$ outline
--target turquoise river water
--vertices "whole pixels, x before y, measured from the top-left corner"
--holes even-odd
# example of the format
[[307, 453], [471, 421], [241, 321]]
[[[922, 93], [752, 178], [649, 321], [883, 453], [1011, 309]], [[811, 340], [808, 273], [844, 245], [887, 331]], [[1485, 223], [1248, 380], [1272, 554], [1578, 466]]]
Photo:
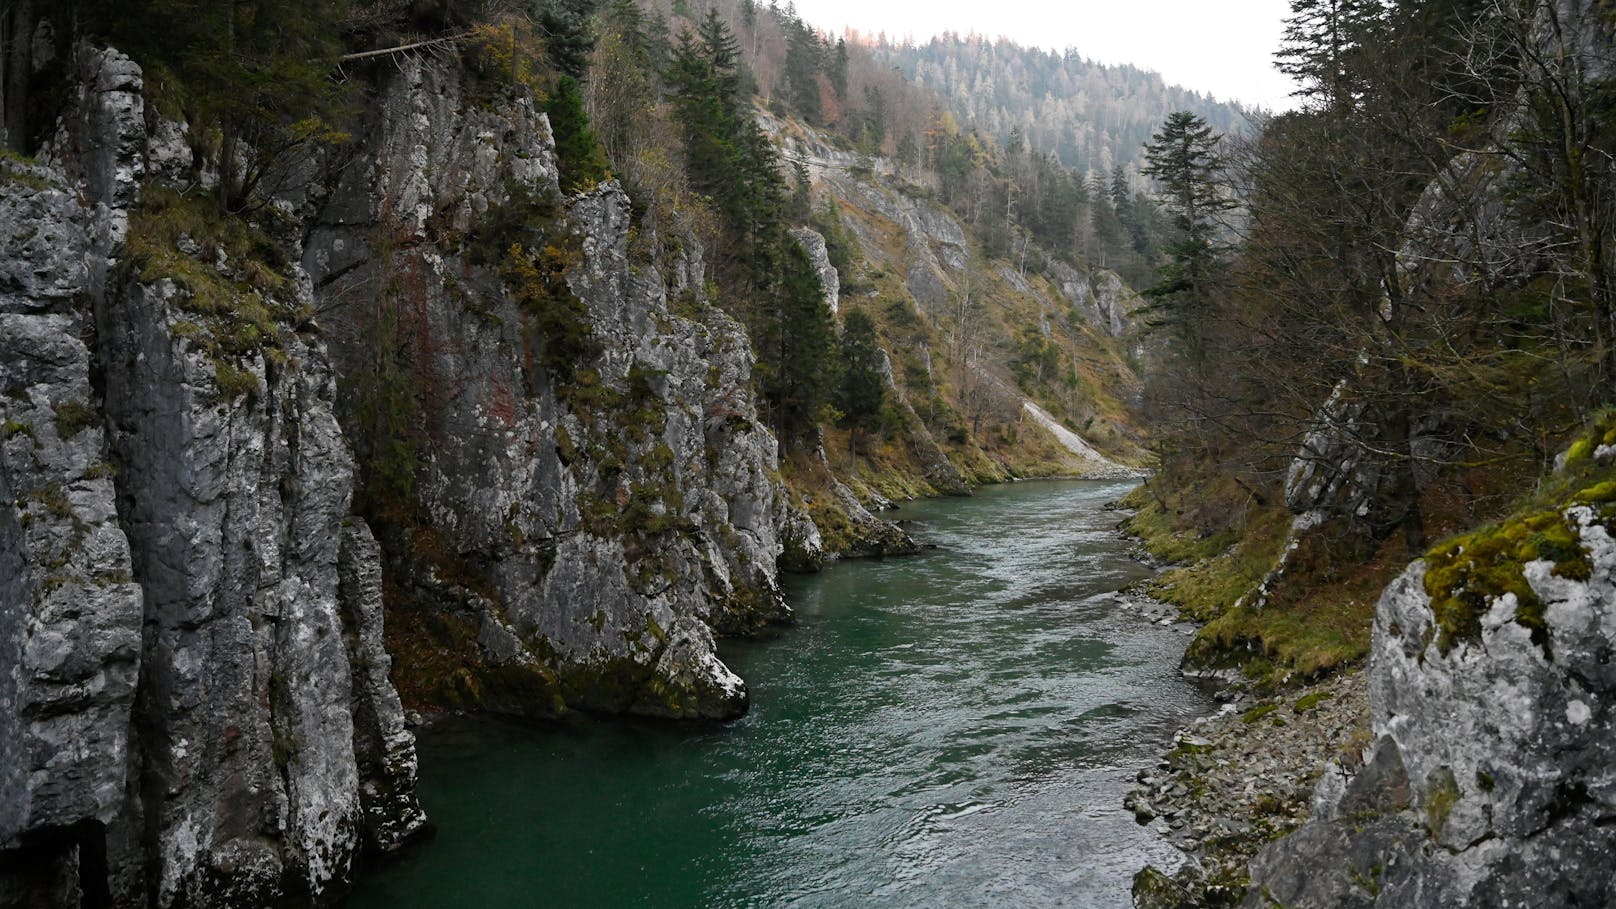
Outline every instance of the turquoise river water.
[[877, 907], [900, 906], [1127, 907], [1131, 874], [1148, 860], [1173, 864], [1172, 851], [1120, 806], [1136, 771], [1152, 762], [1180, 725], [1210, 709], [1210, 701], [1174, 671], [1187, 639], [1130, 611], [1116, 590], [1147, 575], [1112, 528], [1118, 516], [1101, 508], [1129, 487], [1106, 482], [1038, 482], [987, 488], [972, 498], [916, 502], [898, 513], [918, 538], [939, 548], [912, 558], [843, 563], [815, 576], [790, 579], [788, 596], [800, 623], [766, 640], [721, 643], [722, 657], [749, 682], [753, 705], [747, 717], [724, 726], [591, 720], [537, 727], [473, 720], [442, 723], [420, 733], [421, 801], [439, 829], [435, 838], [359, 878], [349, 907]]

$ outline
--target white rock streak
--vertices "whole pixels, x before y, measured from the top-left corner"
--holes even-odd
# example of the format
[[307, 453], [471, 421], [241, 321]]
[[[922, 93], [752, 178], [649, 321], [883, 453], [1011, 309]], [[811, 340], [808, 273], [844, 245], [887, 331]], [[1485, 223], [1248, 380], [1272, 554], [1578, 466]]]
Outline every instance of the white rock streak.
[[1085, 471], [1085, 475], [1097, 477], [1135, 477], [1144, 475], [1143, 471], [1122, 465], [1104, 456], [1079, 435], [1059, 423], [1046, 411], [1030, 400], [1024, 400], [1023, 408], [1035, 421], [1053, 435], [1060, 444], [1073, 454], [1093, 465], [1093, 469]]

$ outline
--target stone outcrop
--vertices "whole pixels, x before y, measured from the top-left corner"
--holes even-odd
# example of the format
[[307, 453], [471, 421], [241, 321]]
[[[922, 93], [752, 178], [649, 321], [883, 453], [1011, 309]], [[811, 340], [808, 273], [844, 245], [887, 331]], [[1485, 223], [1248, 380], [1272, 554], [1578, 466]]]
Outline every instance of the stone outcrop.
[[1085, 274], [1058, 260], [1050, 262], [1050, 279], [1087, 320], [1112, 337], [1120, 338], [1136, 332], [1139, 327], [1136, 316], [1147, 303], [1140, 295], [1127, 286], [1119, 275], [1106, 269], [1094, 269]]
[[141, 263], [131, 253], [131, 212], [140, 200], [148, 146], [141, 71], [124, 55], [79, 47], [74, 95], [39, 165], [7, 161], [0, 179], [0, 243], [6, 251], [0, 302], [0, 667], [0, 903], [262, 905], [283, 897], [317, 898], [339, 889], [364, 838], [382, 850], [395, 847], [425, 823], [414, 797], [415, 752], [377, 647], [382, 623], [374, 548], [342, 545], [354, 469], [334, 415], [335, 376], [312, 324], [293, 324], [312, 304], [307, 282], [293, 271], [264, 278], [263, 312], [283, 315], [247, 344], [236, 307], [201, 307], [212, 280], [245, 282], [245, 264], [191, 242], [164, 248], [145, 235]]
[[[1440, 906], [1607, 905], [1616, 897], [1608, 823], [1616, 816], [1616, 792], [1609, 782], [1616, 728], [1609, 706], [1616, 691], [1609, 658], [1616, 645], [1616, 549], [1608, 481], [1569, 495], [1558, 509], [1513, 518], [1496, 529], [1454, 541], [1414, 564], [1385, 591], [1377, 607], [1369, 678], [1375, 741], [1355, 775], [1332, 768], [1317, 786], [1313, 819], [1302, 830], [1269, 848], [1253, 864], [1249, 905], [1436, 907]], [[1595, 456], [1603, 436], [1572, 447], [1573, 470]]]
[[817, 232], [808, 228], [795, 228], [791, 233], [807, 254], [814, 270], [818, 276], [827, 306], [834, 317], [839, 314], [840, 280], [838, 270], [831, 264], [825, 238]]
[[[539, 716], [575, 708], [669, 716], [735, 716], [746, 708], [745, 689], [715, 656], [710, 631], [740, 634], [789, 617], [775, 578], [787, 516], [774, 436], [760, 423], [750, 389], [753, 356], [743, 328], [707, 299], [699, 246], [686, 241], [667, 262], [631, 244], [630, 200], [614, 183], [562, 200], [547, 120], [522, 96], [475, 103], [458, 67], [411, 58], [386, 71], [351, 163], [334, 161], [287, 202], [309, 225], [303, 254], [343, 374], [359, 374], [380, 354], [403, 362], [400, 378], [420, 412], [413, 439], [424, 465], [415, 478], [417, 525], [380, 532], [390, 569], [416, 611], [440, 616], [460, 628], [461, 643], [427, 635], [398, 639], [394, 659], [423, 699]], [[529, 276], [577, 302], [570, 319], [587, 348], [574, 362], [556, 363], [534, 315], [535, 293], [510, 266], [512, 243], [546, 255], [553, 274]], [[424, 669], [428, 653], [453, 649], [450, 672]], [[509, 236], [486, 238], [487, 224], [504, 218], [520, 226]], [[368, 428], [354, 416], [349, 432], [362, 440]]]

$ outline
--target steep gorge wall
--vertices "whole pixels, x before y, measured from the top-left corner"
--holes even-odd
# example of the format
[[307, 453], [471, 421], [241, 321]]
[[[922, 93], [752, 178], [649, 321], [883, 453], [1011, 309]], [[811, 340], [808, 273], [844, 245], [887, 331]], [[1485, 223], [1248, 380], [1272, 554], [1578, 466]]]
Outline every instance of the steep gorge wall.
[[1249, 905], [1438, 907], [1442, 906], [1609, 905], [1616, 895], [1609, 827], [1616, 815], [1610, 772], [1616, 727], [1610, 708], [1616, 685], [1609, 658], [1616, 647], [1616, 546], [1609, 465], [1616, 457], [1616, 432], [1608, 423], [1571, 450], [1577, 457], [1564, 495], [1548, 509], [1515, 516], [1497, 527], [1452, 541], [1413, 564], [1383, 593], [1376, 611], [1369, 676], [1374, 742], [1354, 768], [1328, 767], [1315, 792], [1313, 818], [1301, 830], [1268, 848], [1253, 862]]
[[[524, 94], [469, 86], [457, 65], [413, 58], [377, 68], [356, 141], [288, 164], [272, 207], [226, 219], [193, 190], [214, 177], [193, 167], [184, 128], [147, 108], [140, 68], [118, 52], [78, 48], [72, 101], [40, 159], [0, 161], [0, 631], [0, 902], [254, 906], [338, 893], [361, 848], [394, 849], [426, 824], [414, 797], [415, 751], [395, 682], [424, 706], [452, 705], [547, 717], [574, 708], [679, 717], [733, 717], [747, 709], [745, 685], [718, 660], [712, 638], [788, 619], [775, 567], [787, 532], [806, 565], [818, 559], [818, 531], [786, 499], [773, 436], [759, 420], [751, 391], [752, 352], [744, 330], [709, 299], [697, 245], [659, 262], [633, 241], [630, 200], [613, 184], [562, 199], [547, 122]], [[376, 450], [404, 451], [406, 493], [356, 515]], [[560, 304], [588, 340], [572, 363], [558, 364], [539, 305]], [[483, 223], [515, 210], [524, 217], [500, 239], [531, 254], [475, 253]]]
[[[385, 71], [363, 128], [364, 142], [327, 166], [306, 195], [287, 199], [309, 227], [303, 255], [344, 376], [360, 375], [377, 355], [396, 357], [421, 413], [409, 436], [422, 461], [410, 515], [383, 535], [402, 600], [453, 628], [399, 639], [404, 663], [464, 647], [441, 686], [419, 692], [433, 700], [544, 716], [572, 707], [674, 716], [734, 716], [745, 709], [744, 687], [714, 656], [711, 632], [741, 633], [788, 616], [775, 576], [788, 507], [777, 474], [775, 437], [760, 423], [750, 388], [753, 356], [744, 330], [707, 298], [699, 249], [690, 244], [676, 262], [659, 262], [631, 249], [631, 201], [613, 184], [561, 201], [547, 121], [524, 93], [471, 85], [457, 66], [407, 58]], [[574, 317], [591, 350], [575, 361], [557, 364], [532, 310], [534, 287], [510, 287], [509, 244], [545, 252], [556, 271], [528, 276], [540, 294], [569, 294], [582, 305]], [[490, 255], [476, 256], [477, 230], [503, 206], [536, 211]]]
[[[283, 896], [318, 895], [344, 880], [362, 842], [393, 849], [425, 822], [414, 800], [415, 754], [380, 646], [381, 603], [368, 582], [380, 568], [363, 524], [347, 522], [353, 465], [333, 417], [334, 375], [317, 334], [276, 321], [273, 340], [223, 355], [217, 342], [239, 316], [199, 310], [200, 287], [131, 260], [129, 234], [149, 159], [141, 70], [120, 53], [80, 47], [71, 104], [39, 164], [10, 160], [0, 184], [0, 238], [10, 259], [0, 289], [3, 448], [0, 452], [0, 564], [7, 565], [0, 614], [0, 723], [6, 760], [0, 761], [0, 897], [23, 905], [67, 903], [261, 905]], [[299, 312], [309, 304], [307, 283], [291, 275], [260, 299], [267, 312]]]

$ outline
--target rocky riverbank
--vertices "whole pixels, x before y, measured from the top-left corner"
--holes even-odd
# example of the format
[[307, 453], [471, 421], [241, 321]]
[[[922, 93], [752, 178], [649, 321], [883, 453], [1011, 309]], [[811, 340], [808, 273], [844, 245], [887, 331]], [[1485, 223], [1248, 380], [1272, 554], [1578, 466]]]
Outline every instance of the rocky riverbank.
[[1225, 704], [1221, 712], [1197, 721], [1175, 736], [1175, 746], [1156, 767], [1140, 772], [1137, 786], [1125, 802], [1141, 824], [1146, 824], [1184, 851], [1189, 860], [1171, 875], [1153, 866], [1135, 877], [1136, 906], [1152, 908], [1235, 904], [1246, 895], [1249, 862], [1263, 846], [1297, 828], [1310, 817], [1314, 784], [1333, 762], [1355, 767], [1368, 740], [1369, 710], [1364, 672], [1354, 670], [1318, 684], [1259, 699], [1241, 695]]

